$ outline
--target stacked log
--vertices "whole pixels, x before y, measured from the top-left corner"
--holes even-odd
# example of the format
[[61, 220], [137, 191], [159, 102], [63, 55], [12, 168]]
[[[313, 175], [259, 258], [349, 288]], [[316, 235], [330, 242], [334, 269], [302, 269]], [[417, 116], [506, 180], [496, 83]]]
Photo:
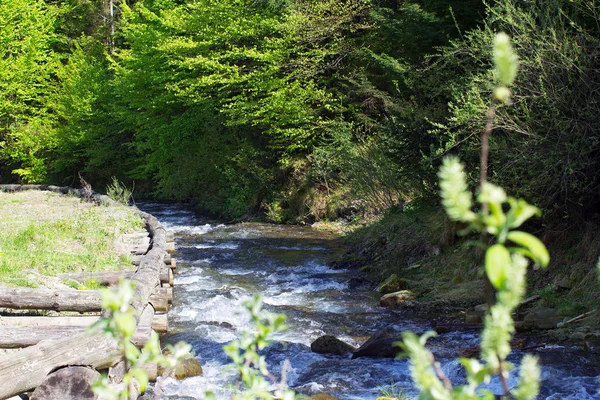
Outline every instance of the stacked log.
[[[64, 391], [76, 382], [92, 382], [97, 375], [94, 370], [110, 369], [114, 372], [121, 363], [122, 354], [115, 339], [96, 329], [88, 329], [91, 324], [108, 315], [101, 310], [101, 292], [96, 290], [83, 291], [18, 288], [14, 289], [4, 289], [0, 294], [0, 307], [18, 309], [68, 311], [73, 311], [97, 314], [73, 317], [0, 317], [0, 348], [23, 348], [19, 351], [6, 354], [0, 357], [0, 400], [30, 391], [38, 387], [31, 398], [69, 398]], [[71, 274], [70, 280], [93, 280], [108, 285], [116, 284], [122, 277], [135, 282], [134, 299], [131, 305], [135, 313], [137, 328], [132, 341], [136, 346], [142, 346], [148, 339], [152, 331], [165, 332], [169, 329], [166, 314], [172, 301], [172, 289], [176, 262], [167, 251], [174, 251], [173, 238], [152, 215], [138, 210], [139, 215], [145, 220], [147, 232], [135, 238], [138, 243], [132, 250], [137, 267], [135, 271], [127, 271], [87, 274]], [[44, 190], [83, 197], [87, 194], [78, 189], [46, 185], [0, 185], [0, 190], [10, 192], [29, 190]], [[105, 196], [94, 194], [94, 200], [101, 204], [114, 204], [112, 200]], [[80, 399], [94, 398], [83, 392], [78, 395]], [[149, 371], [156, 370], [156, 366], [148, 365]], [[62, 382], [55, 386], [52, 382]]]

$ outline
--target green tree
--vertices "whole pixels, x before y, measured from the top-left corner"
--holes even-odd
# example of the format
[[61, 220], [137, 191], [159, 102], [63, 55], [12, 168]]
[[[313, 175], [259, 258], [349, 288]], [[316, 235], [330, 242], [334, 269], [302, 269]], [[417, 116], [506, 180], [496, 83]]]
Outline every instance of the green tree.
[[0, 169], [0, 179], [9, 181], [12, 173], [25, 182], [40, 182], [46, 179], [50, 152], [56, 144], [53, 129], [53, 117], [49, 111], [49, 94], [55, 90], [53, 75], [56, 69], [55, 58], [52, 47], [55, 40], [54, 27], [56, 12], [53, 6], [47, 6], [42, 0], [7, 0], [0, 4], [0, 73], [0, 159], [3, 165]]

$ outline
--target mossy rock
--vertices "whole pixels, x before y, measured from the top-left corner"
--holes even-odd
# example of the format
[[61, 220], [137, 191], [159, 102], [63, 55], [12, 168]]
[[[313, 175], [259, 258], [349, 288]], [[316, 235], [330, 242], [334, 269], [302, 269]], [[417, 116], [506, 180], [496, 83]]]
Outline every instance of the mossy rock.
[[384, 307], [409, 306], [413, 306], [415, 303], [416, 297], [415, 293], [409, 290], [403, 290], [395, 292], [386, 294], [380, 298], [380, 305]]
[[385, 280], [377, 289], [378, 292], [382, 294], [386, 294], [390, 293], [397, 292], [408, 289], [408, 284], [406, 280], [400, 278], [395, 274], [393, 274]]
[[317, 394], [305, 399], [308, 400], [341, 400], [338, 398], [330, 395], [324, 394]]

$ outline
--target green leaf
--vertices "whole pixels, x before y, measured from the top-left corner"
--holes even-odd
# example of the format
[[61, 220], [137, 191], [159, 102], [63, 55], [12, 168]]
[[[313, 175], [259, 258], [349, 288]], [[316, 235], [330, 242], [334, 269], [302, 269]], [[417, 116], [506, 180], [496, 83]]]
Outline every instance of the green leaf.
[[528, 233], [520, 231], [511, 231], [506, 237], [513, 242], [522, 246], [531, 253], [532, 258], [535, 263], [545, 268], [549, 263], [550, 258], [547, 250], [544, 244], [536, 237]]
[[125, 356], [127, 360], [131, 363], [134, 363], [140, 355], [140, 351], [135, 345], [130, 342], [126, 342], [124, 346], [125, 348]]
[[525, 200], [519, 199], [509, 198], [508, 201], [511, 207], [507, 215], [507, 221], [509, 228], [517, 228], [534, 215], [541, 216], [541, 210], [538, 208], [529, 204]]
[[117, 328], [118, 332], [125, 338], [130, 338], [135, 331], [136, 327], [136, 322], [135, 318], [132, 314], [128, 313], [116, 313], [113, 318]]
[[510, 252], [501, 244], [492, 245], [486, 252], [485, 261], [485, 269], [488, 277], [493, 286], [497, 289], [501, 289], [505, 286], [508, 276], [508, 271], [510, 267], [511, 259]]
[[136, 367], [131, 369], [130, 372], [134, 378], [138, 381], [140, 385], [140, 389], [142, 393], [146, 390], [149, 380], [148, 374], [145, 370]]

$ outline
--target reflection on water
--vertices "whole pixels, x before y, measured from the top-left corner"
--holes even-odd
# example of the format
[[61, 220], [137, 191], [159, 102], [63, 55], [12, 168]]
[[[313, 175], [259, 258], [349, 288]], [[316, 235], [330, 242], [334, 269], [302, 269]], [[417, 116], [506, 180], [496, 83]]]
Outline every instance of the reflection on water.
[[[410, 394], [415, 393], [409, 374], [407, 360], [360, 358], [352, 360], [348, 357], [320, 355], [310, 352], [310, 342], [327, 333], [357, 347], [376, 331], [389, 326], [399, 331], [408, 329], [421, 332], [430, 328], [426, 321], [406, 320], [399, 313], [378, 307], [378, 296], [367, 287], [348, 285], [357, 272], [329, 267], [328, 260], [340, 249], [333, 238], [305, 227], [250, 223], [228, 225], [203, 218], [184, 208], [169, 204], [145, 203], [139, 206], [156, 216], [166, 228], [174, 231], [177, 245], [178, 273], [175, 279], [174, 308], [169, 314], [171, 334], [164, 338], [165, 343], [184, 340], [192, 345], [203, 366], [204, 376], [177, 381], [168, 379], [161, 399], [200, 399], [205, 391], [210, 390], [216, 393], [218, 399], [229, 399], [231, 395], [226, 386], [234, 381], [236, 375], [225, 367], [228, 361], [221, 347], [253, 327], [241, 303], [258, 293], [263, 293], [266, 310], [287, 314], [289, 330], [278, 335], [280, 341], [265, 352], [271, 370], [277, 377], [285, 360], [289, 359], [291, 367], [287, 374], [288, 384], [303, 394], [326, 393], [345, 399], [373, 399], [381, 393], [379, 388], [393, 385], [395, 390]], [[600, 371], [599, 360], [591, 360], [576, 349], [552, 348], [537, 352], [543, 367], [543, 399], [600, 399], [596, 391]], [[463, 370], [454, 359], [458, 348], [477, 346], [478, 332], [452, 332], [431, 340], [429, 346], [443, 366], [445, 373], [456, 383], [464, 382]], [[501, 392], [499, 382], [491, 381], [490, 389]], [[523, 355], [517, 351], [510, 360], [517, 363]], [[514, 373], [509, 384], [516, 384]]]

